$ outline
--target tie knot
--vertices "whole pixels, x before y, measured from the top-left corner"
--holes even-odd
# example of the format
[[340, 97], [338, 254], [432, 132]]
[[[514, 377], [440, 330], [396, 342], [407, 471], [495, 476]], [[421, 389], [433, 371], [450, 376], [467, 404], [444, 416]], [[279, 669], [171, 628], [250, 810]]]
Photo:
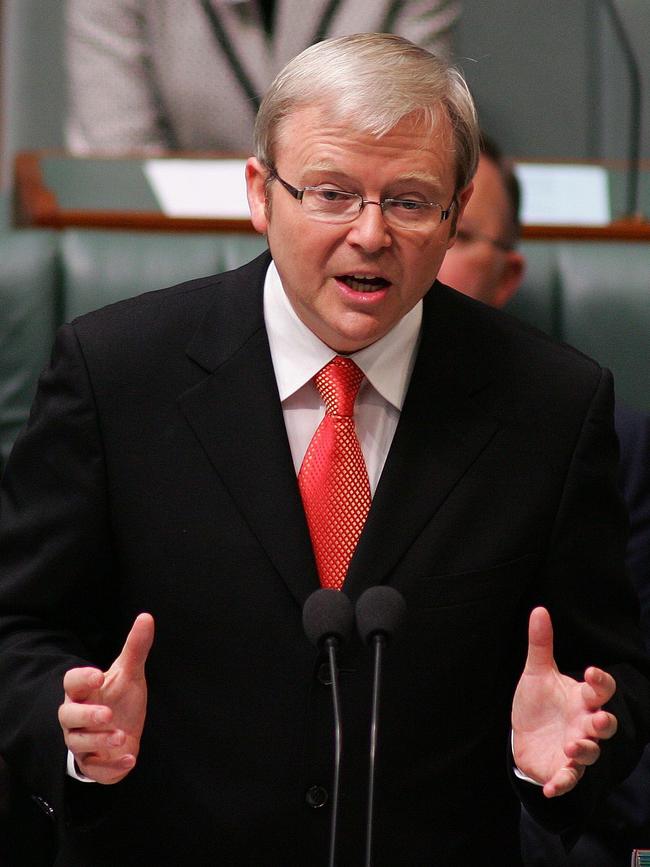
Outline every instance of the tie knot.
[[316, 374], [313, 380], [316, 388], [325, 404], [327, 415], [353, 417], [354, 405], [360, 385], [364, 377], [363, 373], [353, 360], [345, 357], [336, 356]]

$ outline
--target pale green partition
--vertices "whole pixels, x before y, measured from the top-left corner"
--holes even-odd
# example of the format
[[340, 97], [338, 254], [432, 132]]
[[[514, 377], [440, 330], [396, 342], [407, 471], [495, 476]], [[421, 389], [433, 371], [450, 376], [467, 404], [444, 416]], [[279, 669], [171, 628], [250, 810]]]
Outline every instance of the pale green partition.
[[6, 459], [15, 438], [27, 417], [35, 391], [38, 377], [49, 356], [57, 319], [57, 288], [56, 245], [57, 237], [54, 233], [35, 231], [17, 231], [0, 234], [0, 455]]
[[564, 339], [612, 370], [615, 378], [617, 397], [636, 408], [650, 411], [650, 245], [643, 243], [566, 243], [558, 246], [558, 265], [562, 288], [562, 328]]
[[98, 308], [117, 300], [173, 285], [191, 279], [217, 273], [237, 267], [252, 259], [266, 248], [266, 241], [260, 235], [215, 233], [196, 234], [174, 233], [149, 233], [91, 230], [67, 230], [61, 234], [60, 256], [61, 260], [63, 300], [62, 317], [67, 321], [82, 313]]
[[556, 338], [561, 338], [559, 317], [561, 308], [556, 255], [556, 245], [551, 242], [539, 242], [531, 241], [521, 243], [520, 249], [526, 260], [526, 265], [522, 285], [517, 293], [507, 306], [507, 311], [537, 327]]

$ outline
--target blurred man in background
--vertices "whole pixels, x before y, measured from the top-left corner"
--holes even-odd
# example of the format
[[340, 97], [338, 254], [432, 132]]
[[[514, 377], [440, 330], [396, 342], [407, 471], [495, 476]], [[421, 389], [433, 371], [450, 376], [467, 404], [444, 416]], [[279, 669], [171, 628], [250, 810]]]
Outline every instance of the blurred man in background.
[[373, 31], [396, 33], [436, 53], [449, 52], [451, 32], [461, 13], [461, 0], [245, 0], [66, 0], [66, 63], [68, 75], [68, 114], [66, 124], [66, 144], [70, 151], [77, 154], [184, 151], [249, 151], [255, 117], [261, 98], [277, 73], [288, 61], [312, 43], [350, 33]]

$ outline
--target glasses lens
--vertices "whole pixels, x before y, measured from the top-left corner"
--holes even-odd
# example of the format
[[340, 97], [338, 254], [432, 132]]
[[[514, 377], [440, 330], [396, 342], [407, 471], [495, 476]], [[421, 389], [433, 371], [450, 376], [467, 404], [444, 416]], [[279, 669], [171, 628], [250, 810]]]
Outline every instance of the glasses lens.
[[311, 218], [334, 222], [344, 222], [355, 219], [359, 213], [361, 201], [361, 197], [356, 194], [328, 188], [304, 189], [302, 203], [304, 209]]
[[[303, 209], [310, 218], [332, 223], [342, 223], [354, 221], [360, 213], [363, 200], [358, 194], [343, 191], [333, 188], [304, 188], [302, 202]], [[383, 217], [389, 225], [400, 228], [427, 231], [432, 231], [441, 224], [442, 210], [440, 205], [413, 200], [385, 199], [382, 205]], [[377, 206], [376, 202], [367, 202], [366, 206]]]
[[384, 201], [384, 217], [389, 224], [402, 228], [421, 229], [433, 229], [440, 224], [442, 211], [440, 205], [409, 200], [397, 200], [389, 199]]

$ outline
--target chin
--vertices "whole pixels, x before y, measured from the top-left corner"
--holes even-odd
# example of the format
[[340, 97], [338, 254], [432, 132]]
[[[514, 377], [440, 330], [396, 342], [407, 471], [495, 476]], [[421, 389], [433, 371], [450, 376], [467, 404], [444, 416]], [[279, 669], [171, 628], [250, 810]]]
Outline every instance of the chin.
[[358, 335], [353, 336], [347, 335], [341, 335], [333, 336], [331, 340], [325, 341], [330, 348], [339, 353], [346, 354], [350, 354], [358, 351], [370, 345], [384, 335], [366, 335], [362, 336]]
[[337, 352], [348, 354], [355, 352], [368, 346], [375, 342], [387, 332], [381, 331], [374, 327], [371, 329], [362, 327], [354, 329], [341, 329], [333, 327], [319, 333], [318, 331], [314, 331], [321, 341]]

